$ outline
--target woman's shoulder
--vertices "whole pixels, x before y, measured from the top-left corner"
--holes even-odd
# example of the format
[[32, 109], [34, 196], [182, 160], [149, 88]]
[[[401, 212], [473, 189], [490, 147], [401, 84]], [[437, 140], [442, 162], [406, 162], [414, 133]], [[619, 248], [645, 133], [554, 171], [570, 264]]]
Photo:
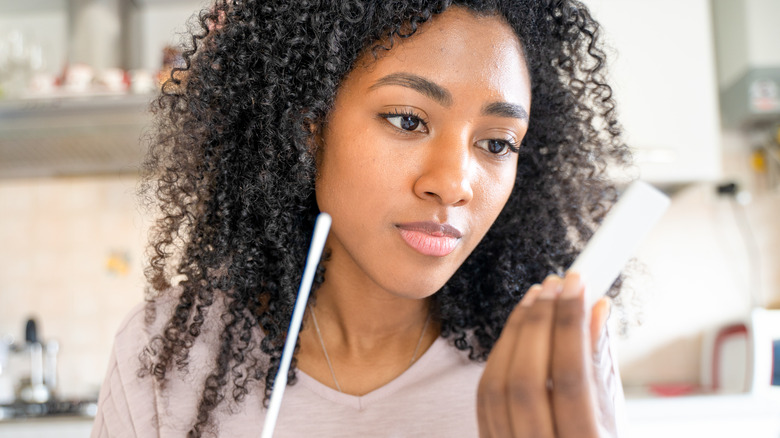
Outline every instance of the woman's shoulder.
[[97, 438], [120, 436], [146, 436], [153, 437], [158, 435], [156, 402], [154, 382], [149, 378], [141, 378], [138, 373], [142, 368], [140, 354], [148, 343], [149, 334], [145, 316], [147, 312], [147, 302], [141, 302], [133, 307], [124, 318], [114, 336], [114, 341], [105, 376], [100, 392], [98, 403], [98, 411], [93, 424], [92, 437]]
[[115, 334], [113, 349], [99, 399], [99, 406], [92, 437], [117, 436], [156, 436], [166, 430], [185, 431], [190, 427], [197, 411], [197, 404], [206, 374], [209, 344], [200, 340], [193, 344], [188, 356], [186, 371], [173, 366], [166, 373], [164, 391], [159, 380], [149, 373], [150, 364], [160, 347], [160, 343], [155, 341], [164, 331], [179, 302], [180, 291], [172, 289], [151, 300], [146, 300], [134, 306], [125, 317]]
[[[172, 322], [172, 318], [178, 311], [182, 290], [178, 287], [173, 287], [152, 298], [135, 305], [128, 313], [116, 332], [114, 340], [114, 347], [115, 353], [120, 360], [124, 359], [140, 365], [138, 358], [145, 355], [148, 359], [158, 354], [170, 335], [168, 331]], [[216, 299], [212, 306], [203, 315], [203, 322], [199, 335], [191, 340], [187, 354], [188, 372], [192, 368], [201, 368], [203, 362], [213, 355], [214, 350], [219, 343], [221, 325], [219, 316], [224, 307]], [[187, 328], [177, 327], [179, 333]], [[172, 368], [177, 371], [177, 366]]]
[[115, 334], [115, 344], [117, 339], [129, 339], [127, 340], [137, 339], [138, 334], [147, 332], [145, 321], [146, 321], [147, 308], [148, 302], [142, 301], [131, 308], [120, 324]]
[[178, 301], [179, 292], [173, 289], [151, 300], [143, 300], [132, 307], [121, 322], [115, 334], [115, 345], [119, 344], [147, 342], [156, 333], [160, 333], [163, 328], [165, 323], [172, 313]]

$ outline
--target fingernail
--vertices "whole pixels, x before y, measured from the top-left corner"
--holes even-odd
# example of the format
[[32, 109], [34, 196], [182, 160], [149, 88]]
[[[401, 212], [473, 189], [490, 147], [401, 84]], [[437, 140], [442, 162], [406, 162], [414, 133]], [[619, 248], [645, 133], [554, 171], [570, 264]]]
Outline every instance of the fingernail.
[[566, 277], [563, 283], [563, 291], [561, 294], [561, 298], [567, 299], [576, 298], [582, 294], [584, 290], [580, 275], [576, 273], [569, 273]]
[[538, 298], [543, 289], [541, 285], [537, 284], [533, 284], [526, 293], [521, 300], [521, 305], [528, 307], [532, 305], [534, 301]]
[[554, 275], [549, 275], [544, 281], [542, 285], [543, 290], [542, 291], [540, 297], [547, 299], [554, 299], [562, 292], [563, 288], [563, 283], [559, 277]]
[[607, 343], [608, 333], [607, 335], [608, 327], [608, 321], [612, 306], [610, 301], [603, 297], [594, 307], [594, 309], [598, 309], [598, 313], [594, 316], [598, 318], [596, 322], [600, 328], [598, 336], [596, 339], [594, 353], [594, 358], [600, 358]]

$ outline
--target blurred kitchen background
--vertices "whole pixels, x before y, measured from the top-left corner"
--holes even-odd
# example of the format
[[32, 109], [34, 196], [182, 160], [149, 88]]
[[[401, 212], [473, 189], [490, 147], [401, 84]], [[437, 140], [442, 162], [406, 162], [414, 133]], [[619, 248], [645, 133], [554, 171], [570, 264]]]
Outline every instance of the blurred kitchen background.
[[[622, 120], [638, 164], [633, 174], [658, 185], [673, 197], [672, 207], [641, 248], [620, 307], [613, 312], [612, 324], [623, 334], [617, 341], [633, 436], [780, 437], [780, 282], [780, 8], [780, 0], [588, 0], [602, 25], [612, 61], [612, 78]], [[136, 191], [144, 144], [139, 140], [149, 125], [148, 105], [167, 71], [181, 61], [178, 46], [192, 14], [204, 4], [195, 0], [0, 0], [0, 437], [87, 436], [115, 331], [130, 308], [143, 299], [144, 248], [150, 215], [139, 206]]]

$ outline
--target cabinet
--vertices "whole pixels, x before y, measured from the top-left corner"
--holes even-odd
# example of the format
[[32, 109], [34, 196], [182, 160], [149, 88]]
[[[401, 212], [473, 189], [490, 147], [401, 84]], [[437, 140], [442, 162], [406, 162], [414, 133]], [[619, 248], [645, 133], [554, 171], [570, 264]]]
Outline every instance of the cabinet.
[[585, 0], [594, 16], [603, 25], [602, 34], [609, 48], [610, 74], [620, 119], [625, 129], [627, 143], [633, 149], [642, 179], [659, 184], [674, 184], [718, 179], [721, 173], [720, 150], [720, 132], [711, 9], [709, 0]]
[[780, 3], [776, 0], [713, 0], [713, 14], [716, 27], [718, 72], [723, 120], [724, 125], [729, 127], [758, 128], [780, 122], [780, 51], [777, 46], [780, 39], [780, 27], [777, 22], [780, 15]]

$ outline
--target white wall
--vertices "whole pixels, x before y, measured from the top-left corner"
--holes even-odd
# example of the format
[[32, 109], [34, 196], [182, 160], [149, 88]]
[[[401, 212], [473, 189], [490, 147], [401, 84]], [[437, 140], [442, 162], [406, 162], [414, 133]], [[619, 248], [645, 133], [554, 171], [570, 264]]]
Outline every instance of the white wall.
[[730, 199], [715, 195], [715, 183], [698, 183], [685, 187], [673, 196], [670, 210], [640, 248], [637, 257], [642, 266], [631, 282], [636, 289], [634, 307], [628, 309], [642, 324], [629, 329], [628, 336], [619, 341], [619, 354], [625, 386], [636, 388], [651, 384], [683, 383], [697, 385], [701, 378], [702, 341], [705, 334], [732, 322], [745, 320], [751, 308], [751, 291], [758, 286], [762, 304], [776, 308], [780, 307], [780, 272], [776, 268], [780, 263], [780, 227], [776, 226], [780, 213], [780, 191], [767, 185], [767, 175], [753, 171], [749, 162], [753, 143], [750, 137], [738, 131], [722, 132], [724, 147], [724, 180], [734, 180], [753, 195], [751, 201], [742, 207], [758, 246], [759, 257], [756, 266], [752, 264]]

